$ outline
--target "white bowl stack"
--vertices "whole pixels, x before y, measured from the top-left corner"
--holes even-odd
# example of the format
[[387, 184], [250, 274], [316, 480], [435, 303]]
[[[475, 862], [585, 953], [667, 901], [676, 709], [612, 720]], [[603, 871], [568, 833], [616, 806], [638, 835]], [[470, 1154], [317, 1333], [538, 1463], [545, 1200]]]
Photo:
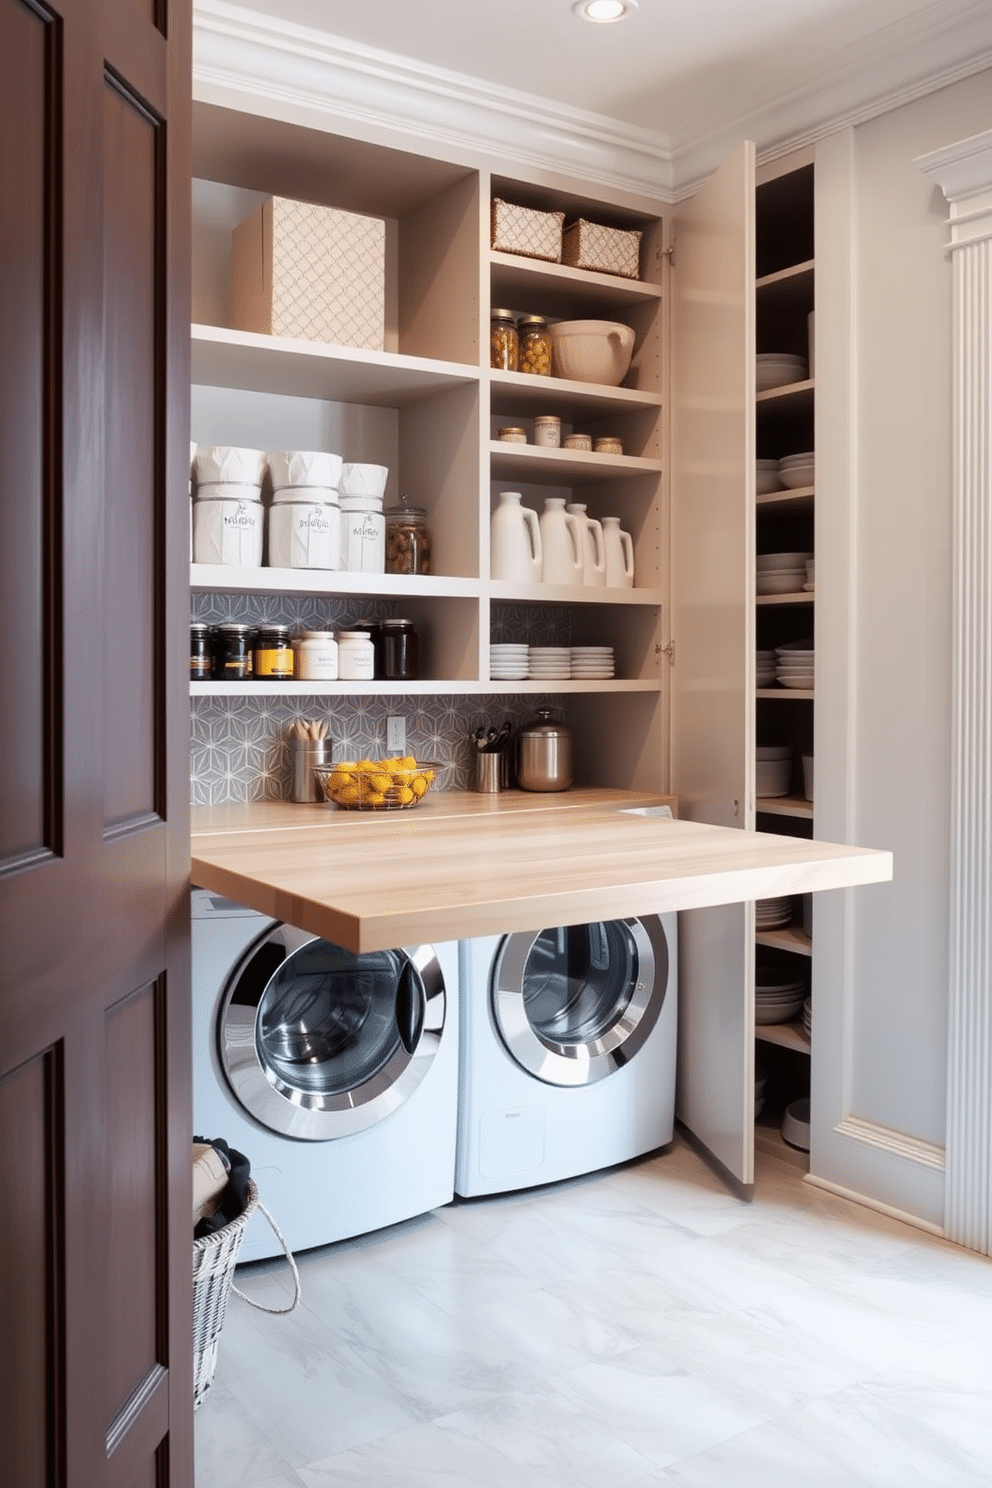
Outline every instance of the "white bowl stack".
[[802, 1010], [806, 992], [805, 978], [795, 978], [787, 971], [777, 967], [757, 965], [755, 976], [755, 1020], [759, 1025], [786, 1022]]
[[791, 746], [759, 746], [756, 750], [756, 794], [760, 798], [788, 796], [791, 785], [793, 765]]
[[778, 475], [782, 485], [793, 490], [815, 484], [815, 452], [802, 452], [783, 457], [779, 461]]
[[807, 359], [803, 356], [794, 354], [769, 352], [756, 355], [756, 389], [758, 393], [775, 388], [789, 385], [806, 380], [808, 373]]
[[776, 648], [776, 679], [779, 685], [792, 689], [805, 690], [812, 690], [814, 686], [815, 671], [814, 664], [815, 655], [813, 638], [785, 643]]
[[756, 594], [761, 595], [775, 595], [801, 593], [806, 579], [806, 562], [814, 556], [807, 552], [758, 554], [756, 560]]
[[811, 1037], [811, 995], [807, 995], [803, 1001], [802, 1015], [803, 1027], [808, 1037]]
[[528, 678], [528, 656], [529, 648], [527, 644], [495, 643], [490, 645], [490, 679], [495, 680], [519, 680]]
[[528, 677], [534, 680], [564, 680], [571, 678], [571, 647], [530, 646], [528, 653]]
[[775, 458], [763, 458], [756, 461], [756, 493], [760, 495], [767, 494], [782, 489], [782, 483], [779, 477], [779, 460]]
[[614, 647], [610, 646], [572, 646], [571, 651], [571, 677], [579, 679], [608, 679], [613, 677], [615, 673]]
[[811, 558], [806, 560], [806, 580], [803, 585], [803, 591], [811, 593], [815, 591], [815, 560]]

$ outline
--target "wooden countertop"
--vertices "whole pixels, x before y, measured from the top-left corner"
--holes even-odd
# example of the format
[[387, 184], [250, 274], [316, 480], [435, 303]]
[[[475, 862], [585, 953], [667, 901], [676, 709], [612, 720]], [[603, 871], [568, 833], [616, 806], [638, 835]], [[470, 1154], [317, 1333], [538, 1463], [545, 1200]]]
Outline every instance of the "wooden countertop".
[[451, 791], [430, 795], [415, 810], [384, 813], [349, 812], [326, 806], [269, 801], [193, 809], [192, 877], [195, 884], [359, 952], [648, 913], [658, 913], [889, 880], [893, 873], [889, 852], [706, 825], [636, 813], [668, 798], [637, 792], [577, 789], [552, 796], [516, 791], [491, 796]]

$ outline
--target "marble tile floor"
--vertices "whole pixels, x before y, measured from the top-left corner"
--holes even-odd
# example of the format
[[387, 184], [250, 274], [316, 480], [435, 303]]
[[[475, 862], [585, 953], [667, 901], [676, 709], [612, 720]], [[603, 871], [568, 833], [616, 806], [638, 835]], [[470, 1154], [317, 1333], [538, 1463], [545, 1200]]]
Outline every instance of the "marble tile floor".
[[[692, 1149], [680, 1140], [652, 1158], [543, 1190], [455, 1204], [385, 1232], [301, 1254], [303, 1303], [290, 1317], [268, 1316], [230, 1297], [215, 1382], [196, 1418], [197, 1488], [696, 1488], [987, 1488], [992, 1481], [992, 1262], [805, 1184], [794, 1167], [759, 1153], [755, 1199], [747, 1204], [728, 1193]], [[283, 1306], [291, 1290], [284, 1261], [240, 1267], [237, 1283], [263, 1303]]]

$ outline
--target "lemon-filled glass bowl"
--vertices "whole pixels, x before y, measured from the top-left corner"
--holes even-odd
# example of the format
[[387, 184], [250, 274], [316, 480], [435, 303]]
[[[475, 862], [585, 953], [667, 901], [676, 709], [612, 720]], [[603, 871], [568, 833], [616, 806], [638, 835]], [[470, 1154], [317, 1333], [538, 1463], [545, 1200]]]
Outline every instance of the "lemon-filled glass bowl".
[[314, 771], [326, 801], [342, 809], [372, 811], [404, 810], [414, 807], [423, 799], [445, 766], [435, 762], [417, 762], [413, 757], [405, 756], [375, 761], [365, 759], [354, 762], [342, 762], [329, 766], [315, 766]]

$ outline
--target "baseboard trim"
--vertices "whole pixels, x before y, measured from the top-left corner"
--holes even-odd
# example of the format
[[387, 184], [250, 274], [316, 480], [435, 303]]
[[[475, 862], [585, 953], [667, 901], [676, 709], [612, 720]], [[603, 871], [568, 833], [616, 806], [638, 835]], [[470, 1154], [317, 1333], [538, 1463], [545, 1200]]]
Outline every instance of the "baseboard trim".
[[945, 1171], [945, 1148], [913, 1137], [890, 1128], [849, 1115], [835, 1125], [833, 1131], [839, 1135], [879, 1149], [892, 1156], [941, 1172]]
[[898, 1208], [820, 1177], [809, 1172], [803, 1177], [804, 1182], [834, 1195], [875, 1211], [922, 1231], [936, 1238], [946, 1238], [942, 1227]]

